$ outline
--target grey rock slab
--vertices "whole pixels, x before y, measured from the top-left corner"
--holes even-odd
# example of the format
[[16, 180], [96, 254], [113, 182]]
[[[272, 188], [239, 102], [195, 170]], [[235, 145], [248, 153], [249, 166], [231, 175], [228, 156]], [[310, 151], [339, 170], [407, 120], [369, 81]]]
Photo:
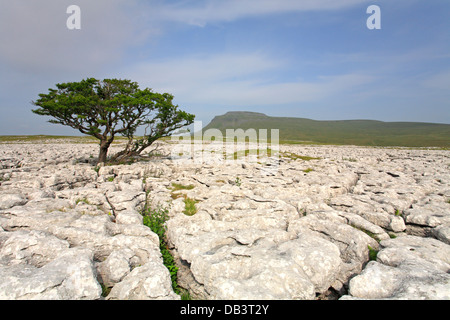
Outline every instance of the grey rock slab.
[[341, 268], [342, 262], [339, 249], [336, 245], [320, 237], [309, 234], [301, 234], [297, 239], [285, 242], [278, 247], [281, 253], [285, 252], [290, 255], [295, 263], [300, 266], [310, 281], [314, 285], [316, 293], [323, 293], [329, 288], [338, 277]]
[[450, 223], [448, 224], [443, 224], [435, 228], [433, 228], [431, 232], [434, 237], [443, 242], [449, 245], [450, 245]]
[[116, 223], [120, 224], [124, 224], [139, 225], [143, 223], [143, 216], [135, 210], [127, 210], [123, 211], [119, 211], [116, 215]]
[[[185, 275], [193, 278], [197, 284], [195, 290], [198, 297], [205, 297], [212, 299], [314, 299], [316, 291], [322, 292], [329, 288], [340, 271], [341, 260], [339, 248], [332, 243], [310, 233], [306, 236], [301, 235], [295, 240], [291, 240], [291, 236], [288, 232], [278, 229], [260, 229], [256, 227], [235, 229], [239, 222], [212, 221], [210, 216], [203, 213], [205, 220], [200, 220], [199, 216], [174, 218], [168, 222], [169, 238], [171, 246], [175, 247], [180, 258], [190, 264], [190, 274]], [[185, 228], [181, 227], [181, 220]]]
[[351, 296], [366, 299], [450, 299], [450, 277], [449, 273], [450, 267], [450, 246], [436, 239], [411, 236], [404, 236], [393, 239], [381, 241], [380, 245], [381, 249], [378, 253], [376, 262], [371, 260], [361, 274], [351, 279], [349, 286], [349, 292]]
[[402, 263], [397, 267], [391, 267], [375, 261], [371, 261], [361, 274], [351, 279], [349, 286], [349, 292], [351, 296], [364, 299], [399, 299], [418, 300], [427, 299], [446, 300], [450, 299], [450, 276], [449, 274], [421, 264], [416, 264], [413, 262], [406, 262]]
[[436, 268], [445, 272], [450, 271], [450, 245], [433, 238], [425, 238], [407, 235], [409, 236], [403, 236], [392, 239], [381, 241], [380, 246], [381, 249], [377, 256], [378, 261], [390, 266], [396, 266], [406, 261], [419, 261], [425, 264], [429, 264]]
[[146, 196], [145, 192], [139, 191], [141, 192], [126, 190], [128, 191], [122, 191], [108, 192], [107, 194], [108, 202], [114, 207], [114, 211], [133, 210], [139, 210], [143, 208], [146, 200]]
[[291, 257], [288, 250], [284, 254], [273, 249], [251, 250], [251, 253], [239, 254], [229, 246], [224, 246], [212, 255], [199, 255], [195, 257], [191, 265], [191, 270], [197, 282], [204, 284], [204, 290], [209, 294], [209, 299], [315, 299], [315, 287], [303, 270]]
[[385, 211], [382, 205], [376, 201], [375, 201], [364, 195], [344, 195], [331, 199], [330, 203], [332, 207], [338, 210], [347, 212], [356, 213], [366, 220], [384, 229], [396, 232], [403, 232], [406, 228], [405, 223], [402, 217], [394, 215], [395, 212], [389, 213]]
[[0, 299], [12, 300], [23, 299], [35, 299], [40, 300], [44, 299], [73, 300], [90, 300], [100, 298], [101, 292], [101, 288], [96, 278], [96, 272], [93, 265], [93, 255], [90, 250], [78, 248], [66, 250], [56, 258], [42, 267], [38, 268], [28, 264], [20, 264], [9, 266], [0, 265], [0, 277], [2, 280], [0, 283]]
[[29, 201], [28, 200], [24, 195], [20, 194], [12, 193], [14, 194], [6, 194], [4, 193], [0, 195], [0, 210], [8, 209], [17, 206], [21, 206], [27, 203]]
[[131, 249], [125, 248], [126, 249], [117, 250], [113, 251], [107, 258], [107, 259], [99, 264], [97, 268], [98, 272], [103, 284], [107, 287], [112, 287], [116, 284], [120, 282], [125, 276], [129, 274], [132, 268], [137, 266], [133, 261], [135, 257], [135, 253]]
[[142, 266], [135, 268], [111, 289], [110, 293], [107, 297], [108, 300], [179, 300], [180, 296], [176, 295], [173, 291], [169, 272], [167, 268], [160, 263], [150, 261]]
[[22, 263], [26, 263], [34, 266], [38, 268], [43, 266], [53, 260], [59, 255], [69, 248], [69, 242], [59, 239], [52, 235], [41, 231], [30, 231], [20, 230], [15, 232], [9, 232], [0, 237], [0, 263], [4, 265], [13, 265]]
[[330, 211], [326, 212], [319, 212], [308, 215], [290, 223], [288, 231], [293, 235], [310, 234], [312, 233], [336, 245], [339, 249], [340, 253], [340, 257], [343, 262], [339, 271], [339, 275], [336, 279], [344, 283], [350, 278], [349, 277], [361, 271], [363, 266], [369, 259], [369, 246], [378, 250], [378, 242], [374, 239], [362, 231], [356, 228], [346, 224], [347, 220], [336, 212]]
[[[75, 213], [67, 209], [68, 205], [67, 201], [53, 201], [55, 206], [47, 205], [47, 201], [43, 204], [36, 204], [38, 203], [31, 204], [31, 201], [24, 206], [17, 206], [7, 210], [0, 211], [1, 218], [0, 223], [5, 230], [15, 230], [19, 229], [36, 230], [40, 230], [45, 231], [50, 228], [57, 226], [64, 226], [69, 224], [80, 217], [80, 213]], [[56, 208], [60, 205], [62, 206], [57, 209]]]
[[357, 228], [372, 235], [378, 240], [384, 240], [390, 238], [388, 234], [386, 233], [384, 229], [372, 223], [358, 215], [350, 212], [338, 212], [338, 215], [346, 218], [348, 224]]
[[429, 227], [436, 227], [442, 224], [446, 224], [450, 223], [450, 204], [443, 204], [439, 206], [437, 205], [427, 205], [422, 207], [418, 206], [414, 206], [414, 208], [406, 210], [404, 213], [405, 219], [407, 224], [412, 224]]

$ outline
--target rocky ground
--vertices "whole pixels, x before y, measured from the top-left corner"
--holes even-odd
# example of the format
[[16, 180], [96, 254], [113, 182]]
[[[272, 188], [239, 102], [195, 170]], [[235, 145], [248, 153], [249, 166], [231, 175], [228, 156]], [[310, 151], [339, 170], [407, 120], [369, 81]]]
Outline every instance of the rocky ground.
[[[112, 288], [110, 292], [103, 292], [107, 299], [180, 299], [172, 290], [170, 275], [162, 260], [158, 237], [143, 224], [141, 212], [144, 206], [168, 208], [170, 219], [167, 223], [168, 242], [179, 265], [178, 285], [188, 290], [193, 299], [450, 299], [450, 152], [445, 150], [421, 150], [325, 146], [280, 145], [280, 158], [262, 159], [256, 155], [231, 161], [190, 161], [161, 156], [151, 161], [96, 168], [94, 163], [99, 147], [94, 144], [78, 144], [71, 141], [53, 141], [49, 143], [12, 143], [0, 145], [0, 299], [101, 299], [103, 288]], [[168, 156], [173, 145], [164, 143], [157, 152]], [[191, 201], [194, 211], [187, 210], [187, 200]]]

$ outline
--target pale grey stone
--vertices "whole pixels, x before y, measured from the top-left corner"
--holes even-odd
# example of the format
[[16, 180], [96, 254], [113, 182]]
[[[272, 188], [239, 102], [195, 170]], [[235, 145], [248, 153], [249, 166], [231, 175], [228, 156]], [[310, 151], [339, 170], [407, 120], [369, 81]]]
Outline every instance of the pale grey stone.
[[340, 252], [338, 247], [332, 243], [312, 234], [300, 234], [298, 238], [284, 243], [279, 246], [279, 251], [288, 253], [296, 264], [300, 266], [307, 276], [309, 280], [314, 286], [317, 293], [321, 293], [326, 291], [338, 277], [343, 263], [340, 257]]
[[450, 224], [443, 224], [431, 230], [433, 236], [439, 240], [449, 245], [450, 245]]
[[450, 299], [450, 275], [429, 266], [412, 262], [405, 262], [396, 267], [389, 266], [373, 261], [371, 261], [361, 274], [351, 279], [349, 287], [349, 293], [354, 297], [368, 299], [401, 299], [416, 300], [429, 299], [446, 300]]
[[131, 249], [126, 248], [121, 250], [116, 250], [111, 253], [106, 260], [100, 263], [97, 269], [104, 285], [108, 287], [113, 287], [115, 284], [120, 282], [126, 275], [130, 273], [131, 269], [133, 266], [131, 261], [135, 254]]
[[382, 249], [377, 256], [377, 260], [389, 266], [397, 266], [406, 261], [419, 261], [423, 263], [432, 265], [434, 267], [446, 272], [450, 271], [450, 245], [432, 238], [424, 238], [407, 235], [409, 236], [404, 236], [382, 241], [380, 245]]
[[446, 224], [450, 223], [450, 205], [444, 205], [440, 206], [432, 205], [428, 205], [423, 207], [416, 207], [416, 206], [412, 209], [406, 210], [404, 214], [406, 223], [424, 226], [431, 227], [436, 227], [442, 224]]
[[0, 199], [0, 210], [8, 209], [17, 206], [21, 206], [27, 203], [27, 199], [24, 195], [20, 194], [6, 194], [2, 194], [2, 195]]
[[25, 263], [7, 266], [0, 265], [0, 276], [2, 280], [0, 283], [0, 299], [14, 300], [21, 299], [29, 299], [88, 300], [96, 299], [100, 298], [101, 292], [101, 288], [96, 279], [96, 273], [94, 269], [92, 260], [93, 256], [91, 251], [86, 249], [79, 249], [75, 248], [66, 250], [55, 259], [47, 264], [39, 268]]
[[114, 211], [135, 210], [139, 210], [143, 208], [146, 200], [146, 196], [145, 192], [125, 191], [114, 191], [116, 192], [107, 193], [108, 201], [114, 207]]
[[0, 244], [0, 263], [7, 265], [13, 265], [22, 263], [26, 263], [34, 266], [38, 268], [43, 266], [53, 260], [59, 255], [69, 248], [69, 244], [67, 241], [61, 240], [50, 234], [40, 231], [17, 231], [5, 233], [4, 238]]
[[396, 268], [390, 267], [371, 260], [361, 274], [351, 279], [349, 283], [349, 294], [355, 297], [369, 299], [377, 299], [388, 298], [394, 295], [395, 291], [398, 290], [399, 283], [404, 273]]
[[120, 282], [115, 285], [106, 299], [113, 300], [178, 300], [181, 298], [173, 292], [170, 276], [168, 269], [160, 263], [151, 261], [141, 266], [135, 268]]
[[125, 211], [119, 211], [116, 215], [116, 223], [123, 224], [131, 224], [138, 225], [143, 223], [143, 216], [136, 211], [134, 210], [127, 210]]
[[357, 228], [365, 232], [367, 232], [371, 234], [378, 240], [382, 240], [389, 239], [389, 236], [384, 229], [379, 226], [374, 224], [363, 218], [359, 215], [349, 212], [338, 212], [338, 215], [345, 217], [347, 220], [347, 224], [348, 224]]

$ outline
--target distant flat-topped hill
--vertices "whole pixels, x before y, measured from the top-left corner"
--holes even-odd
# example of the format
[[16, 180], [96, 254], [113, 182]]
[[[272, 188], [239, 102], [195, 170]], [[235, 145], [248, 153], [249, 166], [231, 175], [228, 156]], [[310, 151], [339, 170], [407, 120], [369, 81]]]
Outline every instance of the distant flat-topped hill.
[[225, 129], [268, 129], [270, 135], [270, 129], [279, 129], [280, 142], [303, 143], [310, 143], [348, 145], [381, 146], [420, 147], [450, 147], [450, 124], [445, 124], [410, 122], [386, 122], [369, 120], [318, 121], [304, 118], [282, 117], [271, 117], [262, 113], [248, 112], [229, 112], [224, 115], [216, 116], [203, 130], [215, 128], [221, 130], [225, 137]]

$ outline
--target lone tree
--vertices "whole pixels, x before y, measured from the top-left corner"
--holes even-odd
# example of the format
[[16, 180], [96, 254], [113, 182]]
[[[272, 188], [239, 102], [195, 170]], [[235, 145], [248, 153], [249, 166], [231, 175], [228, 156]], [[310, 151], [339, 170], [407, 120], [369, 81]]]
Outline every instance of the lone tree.
[[[90, 78], [77, 82], [69, 82], [56, 85], [57, 89], [49, 89], [49, 94], [39, 94], [40, 99], [31, 103], [39, 108], [31, 111], [39, 115], [54, 117], [48, 122], [69, 126], [80, 131], [81, 133], [92, 136], [100, 140], [100, 147], [98, 163], [106, 162], [109, 147], [117, 135], [128, 137], [128, 142], [124, 150], [111, 157], [111, 161], [121, 161], [133, 156], [137, 156], [159, 138], [169, 136], [173, 131], [193, 123], [195, 116], [178, 109], [178, 106], [173, 104], [173, 95], [166, 93], [162, 94], [154, 92], [148, 88], [141, 90], [138, 84], [129, 80], [109, 79], [100, 80]], [[143, 137], [138, 138], [134, 136], [138, 127], [145, 127], [145, 133]]]

